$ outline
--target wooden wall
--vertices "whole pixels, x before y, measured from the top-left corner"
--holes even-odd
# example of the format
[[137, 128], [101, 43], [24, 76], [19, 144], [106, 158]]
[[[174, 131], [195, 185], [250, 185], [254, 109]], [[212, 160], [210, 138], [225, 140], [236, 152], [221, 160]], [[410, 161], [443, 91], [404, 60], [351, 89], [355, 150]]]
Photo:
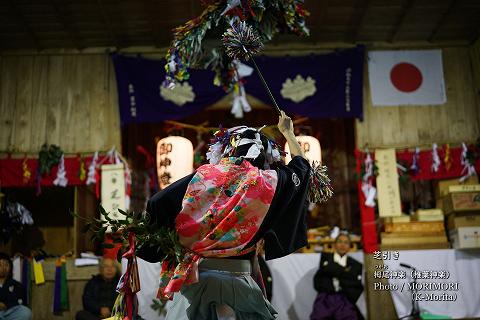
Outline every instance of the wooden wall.
[[118, 110], [115, 77], [110, 57], [106, 54], [90, 54], [88, 55], [12, 55], [0, 57], [0, 152], [29, 153], [37, 153], [43, 143], [59, 145], [66, 153], [91, 152], [98, 150], [108, 150], [114, 145], [120, 150], [120, 123]]
[[369, 147], [406, 147], [425, 146], [435, 142], [439, 144], [444, 143], [459, 143], [463, 141], [473, 142], [480, 134], [480, 102], [473, 83], [472, 70], [468, 47], [451, 47], [442, 50], [445, 82], [447, 98], [447, 103], [439, 106], [372, 107], [367, 71], [365, 75], [364, 98], [364, 122], [356, 121], [357, 146], [363, 149], [367, 143]]
[[[7, 151], [19, 153], [28, 152], [36, 153], [44, 142], [51, 144], [59, 144], [65, 152], [69, 153], [108, 150], [114, 145], [120, 148], [120, 134], [115, 77], [110, 57], [106, 54], [66, 55], [9, 55], [0, 57], [0, 152]], [[383, 146], [410, 147], [433, 143], [457, 143], [463, 141], [471, 141], [480, 135], [480, 102], [473, 83], [471, 60], [468, 47], [452, 47], [443, 49], [444, 72], [446, 85], [447, 104], [440, 106], [372, 107], [368, 77], [365, 72], [364, 121], [356, 121], [357, 146], [361, 148], [367, 144], [372, 147]]]

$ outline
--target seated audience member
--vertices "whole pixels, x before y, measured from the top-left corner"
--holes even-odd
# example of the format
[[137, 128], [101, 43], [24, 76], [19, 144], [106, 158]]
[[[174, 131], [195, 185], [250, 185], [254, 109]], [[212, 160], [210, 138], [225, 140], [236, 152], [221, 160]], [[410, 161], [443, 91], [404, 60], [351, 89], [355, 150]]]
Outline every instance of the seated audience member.
[[0, 320], [30, 320], [32, 316], [31, 310], [22, 304], [26, 301], [24, 289], [20, 283], [12, 278], [12, 262], [8, 254], [0, 253]]
[[92, 277], [86, 284], [83, 295], [83, 302], [84, 310], [80, 311], [76, 314], [76, 320], [95, 320], [107, 318], [111, 316], [111, 312], [117, 296], [116, 288], [119, 278], [119, 268], [118, 264], [114, 259], [105, 258], [101, 260], [99, 269], [100, 273]]
[[361, 282], [362, 276], [362, 264], [347, 255], [350, 248], [350, 237], [346, 234], [340, 234], [336, 239], [334, 246], [335, 253], [322, 253], [319, 269], [314, 276], [314, 287], [318, 293], [310, 316], [310, 320], [330, 319], [337, 319], [354, 320], [363, 318], [355, 304], [363, 290], [363, 286]]

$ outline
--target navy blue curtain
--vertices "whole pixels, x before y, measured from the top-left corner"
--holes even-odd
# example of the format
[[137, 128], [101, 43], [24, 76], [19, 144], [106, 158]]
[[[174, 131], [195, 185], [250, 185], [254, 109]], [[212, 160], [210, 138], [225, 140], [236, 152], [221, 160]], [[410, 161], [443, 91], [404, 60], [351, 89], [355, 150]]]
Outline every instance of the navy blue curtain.
[[[327, 117], [332, 118], [363, 118], [363, 70], [364, 48], [360, 46], [355, 48], [336, 51], [328, 54], [297, 57], [270, 57], [260, 56], [255, 59], [280, 107], [288, 113], [317, 118]], [[222, 98], [225, 94], [221, 88], [213, 85], [214, 72], [206, 70], [190, 70], [190, 78], [187, 83], [192, 87], [194, 99], [180, 106], [171, 101], [165, 99], [160, 93], [160, 88], [165, 76], [164, 60], [152, 60], [143, 58], [139, 56], [132, 57], [119, 54], [112, 54], [116, 74], [121, 120], [122, 124], [154, 122], [179, 119], [192, 115], [201, 111]], [[304, 79], [312, 78], [315, 82], [315, 92], [311, 95], [298, 102], [281, 96], [281, 89], [288, 77], [293, 81], [299, 75]], [[250, 76], [246, 77], [245, 87], [247, 94], [254, 96], [267, 104], [272, 104], [256, 72]], [[251, 66], [251, 61], [245, 63]]]
[[[341, 50], [328, 54], [297, 57], [256, 57], [255, 60], [281, 109], [288, 113], [317, 118], [325, 117], [354, 118], [363, 118], [363, 69], [364, 47], [357, 47], [352, 49]], [[287, 78], [294, 80], [298, 74], [304, 79], [310, 77], [315, 80], [316, 91], [314, 95], [307, 97], [298, 103], [291, 100], [283, 98], [281, 94], [282, 86]], [[268, 104], [272, 103], [257, 74], [255, 73], [246, 79], [245, 89], [247, 93]]]
[[197, 113], [222, 98], [225, 94], [221, 88], [213, 85], [214, 73], [207, 70], [195, 70], [190, 73], [190, 78], [188, 82], [192, 88], [194, 95], [194, 100], [186, 103], [180, 106], [163, 98], [160, 94], [161, 85], [165, 78], [164, 60], [152, 60], [143, 58], [139, 56], [135, 57], [114, 54], [112, 57], [116, 75], [121, 121], [123, 125], [130, 123], [160, 122], [158, 121], [180, 119]]

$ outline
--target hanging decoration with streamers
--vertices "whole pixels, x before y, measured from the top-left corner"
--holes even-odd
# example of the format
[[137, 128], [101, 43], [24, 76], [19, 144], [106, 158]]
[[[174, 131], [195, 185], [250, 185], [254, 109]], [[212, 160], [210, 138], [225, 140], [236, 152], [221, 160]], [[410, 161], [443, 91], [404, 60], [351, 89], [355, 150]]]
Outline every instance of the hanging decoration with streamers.
[[63, 256], [56, 260], [55, 267], [55, 275], [54, 292], [54, 296], [53, 313], [56, 314], [60, 313], [69, 309], [69, 301], [67, 279], [66, 260]]
[[250, 105], [246, 97], [246, 93], [244, 85], [244, 78], [251, 75], [254, 70], [250, 67], [241, 63], [237, 60], [234, 60], [233, 62], [235, 66], [235, 79], [232, 92], [233, 98], [231, 113], [237, 118], [243, 118], [243, 112], [249, 112], [252, 110]]
[[46, 175], [48, 176], [54, 166], [58, 165], [63, 154], [63, 152], [59, 146], [53, 145], [43, 144], [38, 155], [38, 163], [36, 175], [36, 192], [37, 196], [41, 194], [41, 186], [42, 176]]
[[81, 157], [83, 156], [79, 155], [79, 161], [80, 165], [78, 173], [78, 176], [81, 181], [85, 181], [87, 176], [86, 175], [85, 160]]
[[270, 1], [256, 0], [222, 0], [220, 1], [203, 1], [205, 8], [201, 15], [189, 21], [173, 30], [173, 40], [166, 56], [166, 77], [163, 86], [173, 88], [176, 82], [188, 80], [189, 76], [188, 68], [199, 69], [209, 69], [214, 71], [216, 75], [214, 83], [221, 86], [227, 91], [231, 90], [237, 79], [231, 76], [234, 72], [234, 66], [230, 57], [225, 54], [225, 50], [218, 42], [218, 35], [223, 34], [234, 21], [242, 21], [253, 27], [258, 36], [255, 40], [262, 43], [268, 42], [278, 33], [291, 33], [301, 36], [309, 36], [309, 31], [305, 24], [305, 17], [309, 14], [303, 7], [303, 0], [274, 0]]
[[448, 171], [450, 170], [452, 166], [452, 162], [451, 155], [450, 146], [449, 144], [445, 144], [444, 149], [445, 153], [443, 161], [444, 161], [444, 165], [446, 170]]
[[131, 194], [131, 172], [127, 160], [113, 148], [105, 156], [100, 156], [98, 151], [90, 155], [79, 154], [71, 155], [64, 155], [62, 150], [56, 146], [49, 146], [45, 144], [39, 154], [39, 158], [33, 157], [29, 158], [25, 156], [23, 158], [13, 157], [7, 154], [7, 157], [0, 159], [0, 180], [3, 187], [37, 187], [37, 195], [41, 195], [41, 186], [73, 186], [90, 185], [94, 184], [96, 189], [100, 190], [99, 184], [100, 180], [99, 173], [101, 164], [122, 163], [125, 167], [125, 178], [127, 183], [125, 189], [126, 197], [126, 205]]
[[30, 181], [31, 175], [32, 175], [31, 170], [28, 165], [27, 159], [26, 156], [22, 162], [23, 179], [23, 183], [26, 184]]
[[138, 313], [138, 302], [136, 294], [141, 289], [140, 284], [137, 261], [135, 254], [135, 235], [132, 231], [128, 236], [129, 250], [122, 255], [123, 258], [128, 259], [126, 272], [122, 276], [117, 286], [117, 290], [119, 294], [112, 310], [113, 319], [126, 319], [131, 320], [135, 319]]

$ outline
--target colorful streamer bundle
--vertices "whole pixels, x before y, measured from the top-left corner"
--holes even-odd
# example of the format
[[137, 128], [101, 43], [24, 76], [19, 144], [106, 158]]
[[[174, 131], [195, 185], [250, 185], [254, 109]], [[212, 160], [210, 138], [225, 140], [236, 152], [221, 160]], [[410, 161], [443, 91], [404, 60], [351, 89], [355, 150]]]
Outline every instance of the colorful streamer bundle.
[[308, 200], [313, 203], [323, 203], [327, 201], [334, 195], [333, 190], [330, 179], [328, 176], [328, 172], [327, 167], [322, 165], [319, 163], [313, 162], [312, 166], [310, 178], [310, 182], [308, 192]]
[[55, 267], [55, 277], [54, 296], [53, 313], [55, 314], [60, 313], [69, 309], [69, 300], [67, 280], [67, 276], [66, 261], [65, 257], [62, 257], [56, 260]]
[[226, 28], [236, 21], [246, 22], [255, 29], [259, 36], [259, 41], [264, 43], [272, 39], [279, 32], [291, 33], [302, 36], [310, 35], [305, 23], [305, 18], [309, 13], [304, 9], [302, 0], [274, 0], [270, 1], [258, 0], [244, 0], [240, 1], [230, 0], [220, 0], [218, 1], [204, 1], [205, 8], [201, 15], [189, 21], [173, 30], [174, 38], [166, 56], [166, 63], [165, 67], [167, 75], [163, 86], [173, 88], [176, 81], [183, 81], [189, 78], [188, 68], [212, 69], [217, 76], [214, 82], [229, 90], [233, 87], [234, 77], [223, 77], [225, 73], [233, 73], [231, 59], [226, 54], [222, 46], [212, 45], [208, 38], [224, 32]]

